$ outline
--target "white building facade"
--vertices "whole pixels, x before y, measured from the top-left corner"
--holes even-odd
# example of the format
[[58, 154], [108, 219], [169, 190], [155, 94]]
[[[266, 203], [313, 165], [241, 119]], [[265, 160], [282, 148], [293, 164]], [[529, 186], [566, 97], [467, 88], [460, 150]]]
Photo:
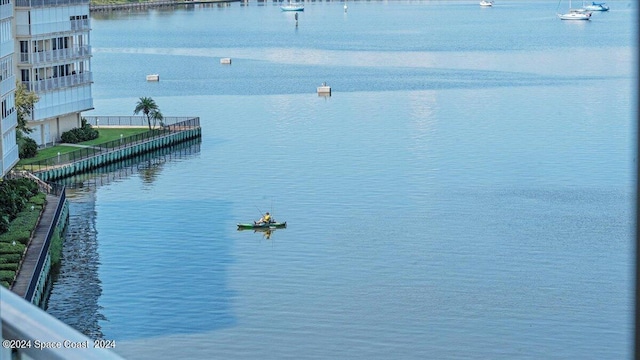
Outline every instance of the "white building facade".
[[93, 109], [93, 102], [91, 90], [92, 76], [90, 64], [91, 53], [90, 40], [89, 0], [15, 0], [15, 41], [14, 62], [17, 68], [16, 78], [26, 86], [26, 90], [38, 94], [39, 100], [35, 105], [31, 120], [27, 123], [34, 131], [28, 134], [39, 146], [58, 142], [62, 133], [80, 126], [81, 112]]
[[14, 15], [13, 0], [0, 0], [0, 135], [0, 177], [2, 177], [18, 162], [19, 158], [18, 147], [16, 141], [16, 136], [17, 114], [15, 110], [15, 92], [16, 78], [14, 74], [15, 67], [14, 58], [14, 43], [13, 20]]

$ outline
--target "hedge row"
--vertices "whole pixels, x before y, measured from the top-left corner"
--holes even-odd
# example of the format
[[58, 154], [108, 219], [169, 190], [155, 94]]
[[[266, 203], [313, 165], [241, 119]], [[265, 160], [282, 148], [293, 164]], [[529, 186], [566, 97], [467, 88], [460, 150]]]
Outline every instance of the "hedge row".
[[87, 119], [82, 118], [82, 123], [81, 127], [72, 129], [68, 131], [62, 133], [61, 138], [62, 143], [77, 143], [96, 139], [99, 135], [98, 131], [92, 128], [92, 126], [85, 120]]
[[8, 270], [0, 270], [0, 282], [5, 282], [12, 283], [15, 277], [16, 273], [16, 271]]
[[9, 225], [21, 211], [23, 211], [30, 198], [38, 194], [38, 186], [34, 181], [27, 179], [9, 179], [0, 181], [0, 234], [5, 233], [8, 229]]
[[13, 220], [7, 226], [8, 231], [4, 233], [0, 234], [0, 286], [10, 287], [14, 279], [25, 251], [26, 247], [30, 240], [32, 231], [37, 225], [40, 214], [44, 206], [46, 194], [42, 193], [30, 197], [24, 204], [23, 210], [16, 214]]

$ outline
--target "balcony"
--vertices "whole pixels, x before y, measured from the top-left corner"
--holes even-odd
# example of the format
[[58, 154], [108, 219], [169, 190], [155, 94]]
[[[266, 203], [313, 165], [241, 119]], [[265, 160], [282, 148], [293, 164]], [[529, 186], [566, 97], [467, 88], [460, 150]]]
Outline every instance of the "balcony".
[[72, 60], [83, 58], [87, 58], [91, 56], [91, 49], [90, 45], [86, 45], [82, 46], [78, 46], [70, 48], [47, 51], [36, 52], [34, 53], [20, 53], [20, 63], [23, 64], [27, 63], [35, 65], [57, 61]]
[[3, 133], [7, 131], [13, 127], [17, 126], [17, 113], [13, 107], [11, 107], [5, 118], [1, 120], [1, 125], [2, 127], [0, 128]]
[[70, 5], [85, 4], [89, 5], [89, 0], [15, 0], [15, 7], [23, 7], [27, 8], [34, 7], [39, 7], [60, 6]]
[[37, 81], [27, 81], [23, 82], [28, 90], [36, 93], [56, 90], [61, 88], [81, 85], [90, 84], [92, 81], [92, 72], [84, 72], [82, 73], [59, 77], [54, 77]]
[[14, 53], [14, 45], [13, 38], [8, 38], [10, 39], [6, 39], [6, 41], [1, 41], [0, 39], [0, 58], [2, 58], [10, 55]]
[[14, 76], [13, 74], [4, 79], [0, 74], [0, 95], [3, 95], [15, 90], [16, 82], [15, 74]]
[[9, 18], [13, 16], [13, 7], [12, 3], [10, 3], [6, 4], [0, 5], [0, 20], [3, 19]]
[[[0, 317], [2, 324], [1, 334], [4, 346], [5, 340], [18, 340], [17, 344], [22, 345], [16, 354], [11, 355], [11, 349], [3, 346], [0, 350], [0, 358], [15, 359], [32, 359], [63, 360], [86, 359], [123, 360], [123, 358], [108, 349], [95, 347], [97, 345], [108, 345], [113, 343], [109, 341], [94, 341], [65, 324], [3, 287], [0, 287], [0, 303], [2, 310]], [[36, 343], [49, 345], [41, 348], [36, 348]], [[10, 345], [11, 341], [5, 344]]]
[[[34, 24], [16, 24], [16, 36], [21, 37], [19, 36], [25, 37], [35, 35], [40, 35], [63, 32], [86, 32], [90, 31], [90, 23], [88, 19], [82, 19], [78, 20], [72, 20], [53, 22]], [[89, 11], [87, 7], [87, 15]]]
[[[19, 149], [17, 144], [13, 145], [3, 156], [2, 163], [2, 173], [3, 175], [9, 171], [19, 160]], [[5, 287], [0, 286], [1, 289]]]

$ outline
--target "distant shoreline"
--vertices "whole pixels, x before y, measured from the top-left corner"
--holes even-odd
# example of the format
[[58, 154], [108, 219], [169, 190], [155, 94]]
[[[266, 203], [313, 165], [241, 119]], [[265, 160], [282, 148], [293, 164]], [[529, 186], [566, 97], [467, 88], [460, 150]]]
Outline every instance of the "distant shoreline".
[[242, 0], [142, 0], [138, 1], [116, 0], [90, 0], [90, 11], [113, 11], [133, 9], [154, 7], [171, 6], [187, 4], [220, 3], [224, 3], [237, 2]]

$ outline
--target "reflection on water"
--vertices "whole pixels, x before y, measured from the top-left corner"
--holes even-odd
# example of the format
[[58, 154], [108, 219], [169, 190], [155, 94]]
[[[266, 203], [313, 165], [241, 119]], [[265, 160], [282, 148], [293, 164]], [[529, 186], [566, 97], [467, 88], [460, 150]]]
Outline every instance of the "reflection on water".
[[99, 259], [96, 229], [95, 192], [87, 189], [67, 189], [67, 198], [69, 202], [70, 222], [64, 242], [59, 273], [54, 276], [54, 284], [49, 298], [47, 311], [56, 318], [63, 319], [67, 324], [83, 333], [92, 339], [101, 339], [103, 335], [99, 322], [105, 319], [98, 304], [98, 300], [102, 293], [101, 281], [98, 275]]
[[67, 324], [80, 331], [92, 339], [104, 338], [99, 321], [107, 321], [98, 300], [102, 293], [101, 281], [98, 275], [100, 260], [96, 226], [96, 188], [124, 179], [139, 173], [144, 182], [152, 182], [166, 161], [180, 161], [191, 157], [200, 152], [200, 140], [196, 139], [140, 155], [99, 168], [94, 171], [62, 179], [58, 181], [67, 187], [67, 198], [69, 202], [70, 214], [69, 226], [64, 242], [61, 264], [53, 279], [54, 285], [49, 298], [47, 311], [55, 317], [64, 320]]
[[[613, 11], [579, 27], [557, 21], [554, 1], [519, 1], [486, 11], [465, 2], [430, 1], [358, 2], [345, 15], [340, 4], [314, 3], [306, 10], [296, 33], [278, 7], [248, 5], [217, 10], [135, 13], [93, 22], [96, 115], [129, 113], [140, 95], [153, 96], [166, 114], [197, 113], [203, 125], [202, 151], [186, 160], [144, 159], [133, 172], [95, 187], [99, 290], [97, 323], [104, 337], [120, 340], [118, 351], [132, 359], [206, 358], [243, 359], [400, 359], [628, 358], [630, 323], [630, 202], [632, 169], [629, 111], [633, 76], [628, 11]], [[279, 214], [293, 226], [270, 234], [236, 231], [236, 224], [254, 216], [257, 207]], [[330, 98], [318, 98], [315, 89], [324, 80], [335, 90]], [[164, 81], [148, 84], [143, 78], [151, 68], [162, 74]], [[233, 66], [222, 66], [212, 57], [233, 57]]]
[[180, 160], [184, 160], [189, 158], [200, 152], [200, 139], [194, 139], [181, 143], [175, 144], [169, 147], [142, 154], [95, 169], [90, 172], [84, 173], [58, 180], [57, 182], [63, 184], [69, 189], [89, 187], [96, 187], [124, 179], [136, 174], [140, 174], [145, 183], [152, 183], [157, 176], [162, 167], [162, 164], [168, 161]]
[[278, 230], [274, 228], [272, 229], [268, 228], [265, 228], [261, 229], [238, 229], [238, 231], [245, 232], [249, 233], [250, 232], [261, 235], [261, 238], [265, 240], [270, 240], [272, 236], [272, 235]]

